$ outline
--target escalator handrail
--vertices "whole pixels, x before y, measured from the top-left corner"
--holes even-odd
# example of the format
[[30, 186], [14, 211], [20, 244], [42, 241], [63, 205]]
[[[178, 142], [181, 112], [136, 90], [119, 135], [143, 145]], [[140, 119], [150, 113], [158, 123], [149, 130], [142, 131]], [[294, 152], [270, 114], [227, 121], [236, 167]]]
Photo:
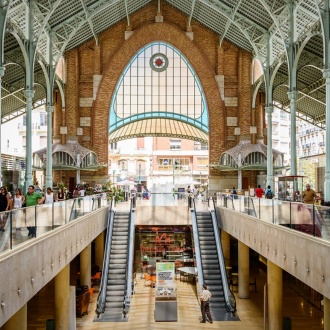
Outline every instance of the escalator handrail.
[[128, 253], [126, 271], [126, 292], [124, 300], [124, 315], [126, 315], [129, 311], [130, 307], [130, 303], [132, 292], [133, 269], [134, 255], [134, 239], [135, 235], [134, 207], [132, 207], [136, 205], [136, 196], [134, 196], [131, 200], [129, 220], [128, 241], [127, 248], [128, 246]]
[[202, 267], [202, 262], [201, 258], [200, 245], [198, 229], [196, 211], [195, 199], [193, 197], [192, 200], [192, 206], [191, 210], [192, 220], [192, 224], [194, 240], [195, 255], [196, 261], [197, 270], [198, 278], [198, 282], [200, 285], [200, 292], [201, 290], [201, 286], [204, 282], [204, 279]]
[[72, 204], [70, 213], [69, 220], [70, 221], [74, 220], [75, 218], [72, 219], [72, 215], [73, 215], [75, 209], [74, 208], [76, 201], [76, 199], [74, 199]]
[[256, 211], [255, 208], [253, 199], [250, 197], [248, 197], [251, 201], [253, 209], [254, 215], [252, 216], [257, 217]]
[[[226, 309], [227, 311], [232, 313], [236, 312], [236, 300], [234, 295], [230, 289], [230, 287], [228, 281], [226, 269], [223, 254], [220, 238], [220, 233], [217, 219], [216, 215], [215, 208], [212, 210], [210, 210], [214, 232], [214, 235], [215, 239], [219, 265], [220, 267], [220, 271], [222, 279], [223, 290], [225, 298], [226, 305]], [[214, 204], [214, 199], [213, 202]]]
[[106, 296], [107, 290], [107, 284], [109, 268], [110, 260], [110, 256], [112, 240], [112, 236], [114, 220], [114, 200], [112, 197], [110, 206], [108, 219], [107, 232], [104, 255], [102, 272], [99, 295], [98, 294], [97, 302], [96, 313], [98, 318], [101, 313], [104, 313], [105, 309]]

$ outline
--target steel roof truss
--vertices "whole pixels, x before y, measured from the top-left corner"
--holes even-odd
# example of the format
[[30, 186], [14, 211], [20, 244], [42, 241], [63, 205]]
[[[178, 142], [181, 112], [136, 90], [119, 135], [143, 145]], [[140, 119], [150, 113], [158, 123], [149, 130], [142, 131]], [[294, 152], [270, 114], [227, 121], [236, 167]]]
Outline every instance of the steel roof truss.
[[84, 2], [84, 0], [80, 0], [84, 10], [86, 17], [87, 20], [93, 35], [96, 42], [96, 45], [98, 45], [98, 38], [96, 33], [95, 32], [95, 31], [92, 21], [89, 16], [88, 10]]

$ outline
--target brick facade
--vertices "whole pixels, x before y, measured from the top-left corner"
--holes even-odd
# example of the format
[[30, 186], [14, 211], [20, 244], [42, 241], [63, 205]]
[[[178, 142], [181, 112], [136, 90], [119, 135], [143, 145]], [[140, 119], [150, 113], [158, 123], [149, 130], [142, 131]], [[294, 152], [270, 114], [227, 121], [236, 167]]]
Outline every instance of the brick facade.
[[[98, 47], [93, 40], [77, 48], [67, 52], [65, 57], [67, 69], [65, 123], [67, 130], [66, 140], [75, 139], [85, 147], [91, 149], [96, 152], [100, 163], [106, 163], [108, 158], [108, 135], [110, 103], [118, 80], [123, 70], [133, 56], [142, 48], [148, 44], [157, 41], [164, 41], [174, 46], [188, 59], [198, 76], [205, 94], [209, 112], [209, 163], [218, 163], [221, 153], [237, 144], [238, 138], [234, 134], [235, 127], [227, 125], [227, 117], [236, 117], [238, 126], [244, 139], [250, 138], [252, 92], [251, 85], [251, 75], [252, 55], [225, 41], [219, 46], [219, 36], [197, 22], [193, 20], [190, 29], [193, 33], [193, 41], [186, 34], [188, 17], [179, 11], [168, 5], [163, 3], [162, 8], [163, 23], [155, 23], [155, 17], [157, 13], [157, 3], [154, 2], [130, 16], [132, 35], [125, 41], [126, 21], [122, 21], [100, 34]], [[261, 127], [260, 108], [258, 105], [256, 112], [258, 135], [262, 137]], [[91, 117], [91, 127], [80, 127], [80, 117]], [[57, 124], [54, 134], [59, 136], [58, 123], [64, 121], [58, 115], [60, 111], [56, 110], [55, 120]], [[81, 99], [88, 100], [93, 97], [93, 90], [95, 95], [90, 108], [87, 103], [80, 103]], [[97, 172], [97, 177], [107, 176], [107, 169]], [[209, 176], [220, 176], [218, 170], [212, 169]], [[77, 132], [78, 127], [82, 128], [83, 135], [78, 137]], [[92, 175], [82, 173], [81, 177]], [[98, 78], [95, 86], [95, 77]], [[225, 100], [221, 97], [223, 92]]]

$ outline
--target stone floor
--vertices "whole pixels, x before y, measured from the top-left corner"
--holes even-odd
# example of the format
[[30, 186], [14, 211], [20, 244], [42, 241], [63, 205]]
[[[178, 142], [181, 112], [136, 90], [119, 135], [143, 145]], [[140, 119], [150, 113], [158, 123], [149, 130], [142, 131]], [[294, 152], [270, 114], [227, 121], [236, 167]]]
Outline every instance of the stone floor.
[[[77, 318], [77, 329], [119, 329], [123, 330], [134, 329], [157, 329], [161, 330], [180, 329], [206, 329], [251, 330], [264, 329], [263, 306], [263, 287], [266, 280], [266, 275], [261, 269], [257, 275], [257, 293], [251, 286], [250, 299], [239, 299], [236, 291], [237, 310], [240, 321], [232, 322], [228, 321], [200, 324], [201, 314], [192, 283], [176, 281], [178, 297], [178, 322], [154, 322], [154, 289], [144, 285], [144, 281], [137, 276], [137, 283], [132, 301], [128, 322], [112, 323], [107, 323], [93, 322], [95, 315], [94, 311], [96, 305], [97, 293], [95, 293], [89, 308], [89, 314], [81, 318]], [[323, 329], [323, 313], [315, 308], [289, 288], [284, 285], [284, 295], [283, 316], [289, 316], [292, 320], [292, 329], [303, 329], [314, 330]]]

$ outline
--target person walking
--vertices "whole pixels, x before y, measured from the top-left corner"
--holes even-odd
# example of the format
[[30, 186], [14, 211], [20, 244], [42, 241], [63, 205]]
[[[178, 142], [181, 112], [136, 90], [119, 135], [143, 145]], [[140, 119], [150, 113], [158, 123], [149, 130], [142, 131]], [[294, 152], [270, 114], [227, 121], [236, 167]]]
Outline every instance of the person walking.
[[202, 321], [201, 319], [200, 323], [206, 323], [206, 320], [211, 323], [213, 323], [213, 322], [209, 307], [209, 301], [212, 295], [210, 291], [208, 289], [207, 291], [207, 286], [204, 284], [202, 284], [202, 292], [200, 296], [201, 305]]
[[[4, 212], [9, 210], [9, 204], [10, 200], [8, 192], [6, 187], [4, 186], [1, 187], [0, 198], [0, 212]], [[0, 231], [5, 232], [5, 226], [7, 218], [7, 213], [3, 213], [1, 214], [0, 215]]]
[[258, 186], [255, 190], [255, 196], [258, 198], [262, 198], [262, 196], [264, 192], [260, 185], [258, 185]]
[[21, 223], [22, 211], [21, 209], [24, 203], [25, 199], [26, 198], [22, 195], [20, 187], [15, 190], [15, 194], [13, 200], [13, 205], [15, 221], [16, 222], [15, 227], [16, 225], [16, 231], [21, 231]]
[[266, 199], [272, 199], [274, 197], [274, 193], [271, 189], [271, 187], [269, 184], [266, 191], [265, 190], [265, 195]]
[[316, 195], [315, 191], [312, 188], [311, 190], [310, 184], [306, 184], [306, 190], [303, 192], [302, 197], [302, 201], [307, 204], [313, 204], [317, 196]]
[[[34, 185], [30, 185], [28, 188], [28, 192], [25, 197], [27, 207], [34, 206], [42, 204], [43, 200], [43, 196], [38, 192], [35, 192], [35, 188]], [[27, 227], [28, 231], [28, 237], [36, 237], [36, 226], [29, 226]]]

